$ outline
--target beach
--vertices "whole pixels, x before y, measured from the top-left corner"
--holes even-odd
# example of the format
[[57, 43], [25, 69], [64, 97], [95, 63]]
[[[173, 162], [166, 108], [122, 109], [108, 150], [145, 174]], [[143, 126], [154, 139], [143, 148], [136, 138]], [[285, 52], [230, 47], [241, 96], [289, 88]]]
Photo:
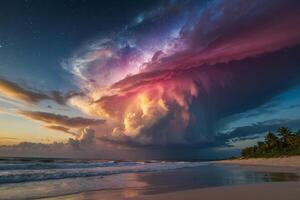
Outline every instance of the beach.
[[300, 183], [289, 182], [287, 183], [272, 183], [252, 185], [242, 186], [223, 187], [215, 188], [199, 189], [172, 193], [164, 195], [159, 195], [150, 197], [140, 198], [135, 199], [154, 199], [161, 200], [165, 199], [180, 200], [184, 199], [195, 200], [201, 199], [214, 200], [226, 199], [237, 200], [271, 200], [299, 200], [300, 194]]
[[84, 200], [118, 200], [122, 199], [143, 200], [203, 200], [228, 200], [226, 199], [235, 200], [299, 200], [300, 194], [300, 182], [286, 182], [284, 183], [268, 183], [262, 184], [248, 185], [224, 187], [218, 187], [199, 189], [188, 190], [184, 191], [161, 194], [151, 195], [141, 195], [134, 191], [126, 190], [103, 191], [97, 192], [90, 192], [73, 195], [57, 198], [51, 198], [47, 200]]
[[17, 158], [2, 159], [0, 163], [0, 200], [7, 200], [43, 199], [48, 200], [100, 200], [141, 199], [166, 199], [170, 200], [185, 199], [241, 199], [245, 200], [250, 199], [255, 199], [274, 200], [281, 199], [288, 200], [299, 199], [300, 195], [300, 169], [298, 164], [300, 157], [289, 157], [289, 158], [237, 160], [184, 162], [180, 161], [120, 161], [98, 160], [57, 159]]
[[[300, 184], [299, 179], [289, 180], [282, 182], [283, 180], [275, 179], [270, 182], [230, 185], [228, 186], [209, 186], [200, 188], [180, 190], [178, 191], [164, 192], [148, 193], [142, 190], [130, 188], [111, 190], [106, 190], [86, 192], [72, 195], [69, 195], [46, 199], [51, 200], [57, 199], [60, 200], [84, 200], [82, 199], [91, 200], [105, 199], [114, 200], [124, 199], [141, 200], [180, 200], [184, 199], [191, 200], [196, 200], [201, 199], [206, 200], [218, 200], [222, 199], [241, 200], [239, 199], [248, 200], [298, 200], [300, 197]], [[217, 165], [223, 165], [232, 167], [237, 165], [241, 166], [237, 170], [241, 169], [246, 171], [250, 169], [259, 172], [265, 171], [274, 172], [283, 176], [287, 176], [292, 173], [299, 175], [300, 173], [300, 164], [299, 166], [300, 156], [296, 156], [292, 157], [275, 158], [243, 159], [216, 161]]]
[[259, 158], [241, 159], [237, 159], [227, 160], [217, 161], [217, 163], [228, 164], [234, 164], [250, 166], [262, 166], [277, 167], [300, 168], [300, 156], [292, 156], [290, 157], [269, 158]]

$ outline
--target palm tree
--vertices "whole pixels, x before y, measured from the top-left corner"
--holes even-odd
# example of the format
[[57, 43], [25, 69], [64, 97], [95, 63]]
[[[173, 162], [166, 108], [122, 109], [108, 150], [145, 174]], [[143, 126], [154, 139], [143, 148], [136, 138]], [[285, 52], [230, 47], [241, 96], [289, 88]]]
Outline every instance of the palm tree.
[[296, 146], [299, 150], [300, 148], [300, 129], [296, 132], [295, 139]]
[[259, 142], [261, 141], [257, 142], [257, 150], [259, 154], [263, 154], [266, 153], [266, 144], [263, 142]]
[[279, 132], [279, 133], [282, 138], [284, 142], [288, 142], [287, 141], [291, 133], [290, 129], [287, 127], [282, 127], [278, 128], [277, 132]]
[[288, 127], [280, 127], [280, 129], [279, 127], [277, 131], [283, 136], [289, 134], [293, 133], [292, 132]]
[[294, 145], [295, 141], [295, 138], [290, 129], [286, 127], [282, 127], [278, 128], [278, 130], [279, 134], [283, 137], [282, 138], [283, 145], [289, 147], [294, 148], [295, 144]]
[[265, 141], [267, 148], [267, 149], [272, 151], [273, 150], [278, 146], [279, 140], [278, 138], [274, 133], [270, 132], [266, 135], [265, 140]]
[[296, 133], [297, 136], [300, 136], [300, 128]]
[[274, 157], [284, 155], [300, 155], [300, 129], [296, 132], [292, 132], [289, 128], [285, 127], [282, 127], [277, 130], [279, 134], [279, 138], [275, 133], [269, 132], [265, 137], [265, 142], [257, 142], [257, 145], [256, 145], [242, 149], [242, 156], [246, 158], [257, 157]]

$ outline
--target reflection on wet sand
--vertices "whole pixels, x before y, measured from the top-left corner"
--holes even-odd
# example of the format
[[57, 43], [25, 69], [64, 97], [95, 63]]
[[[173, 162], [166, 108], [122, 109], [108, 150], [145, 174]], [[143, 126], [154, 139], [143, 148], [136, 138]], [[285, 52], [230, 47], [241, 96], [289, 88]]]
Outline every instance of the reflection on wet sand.
[[265, 168], [262, 170], [255, 170], [232, 165], [220, 165], [210, 164], [212, 165], [193, 168], [189, 168], [164, 172], [133, 174], [127, 174], [123, 176], [125, 185], [121, 188], [110, 190], [105, 190], [94, 192], [88, 192], [60, 197], [51, 198], [51, 200], [55, 199], [62, 200], [79, 200], [90, 199], [111, 200], [128, 199], [151, 195], [188, 190], [192, 189], [234, 185], [251, 184], [270, 182], [293, 181], [300, 181], [300, 176], [298, 171], [290, 172], [281, 172], [272, 170], [272, 168]]

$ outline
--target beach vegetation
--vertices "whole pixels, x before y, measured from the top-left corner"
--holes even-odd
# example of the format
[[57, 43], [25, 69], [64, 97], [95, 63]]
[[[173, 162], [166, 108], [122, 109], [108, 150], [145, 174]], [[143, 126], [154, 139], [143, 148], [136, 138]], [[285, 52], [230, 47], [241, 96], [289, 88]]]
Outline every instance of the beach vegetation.
[[296, 132], [291, 131], [288, 127], [279, 127], [276, 133], [271, 132], [267, 133], [265, 137], [264, 141], [259, 141], [256, 145], [242, 149], [241, 154], [243, 158], [248, 158], [271, 157], [276, 157], [294, 155], [300, 155], [300, 129]]

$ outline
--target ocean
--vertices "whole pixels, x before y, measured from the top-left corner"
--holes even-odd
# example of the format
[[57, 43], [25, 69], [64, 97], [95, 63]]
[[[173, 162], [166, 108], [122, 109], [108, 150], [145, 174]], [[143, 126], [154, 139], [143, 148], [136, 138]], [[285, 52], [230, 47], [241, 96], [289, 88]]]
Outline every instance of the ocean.
[[155, 161], [126, 161], [71, 159], [27, 158], [2, 158], [0, 161], [0, 199], [6, 200], [29, 199], [43, 199], [59, 197], [67, 195], [90, 191], [102, 190], [125, 189], [129, 189], [144, 193], [159, 193], [206, 187], [267, 182], [288, 181], [299, 181], [299, 174], [291, 173], [284, 173], [265, 170], [254, 170], [232, 165], [223, 165], [210, 162]]

